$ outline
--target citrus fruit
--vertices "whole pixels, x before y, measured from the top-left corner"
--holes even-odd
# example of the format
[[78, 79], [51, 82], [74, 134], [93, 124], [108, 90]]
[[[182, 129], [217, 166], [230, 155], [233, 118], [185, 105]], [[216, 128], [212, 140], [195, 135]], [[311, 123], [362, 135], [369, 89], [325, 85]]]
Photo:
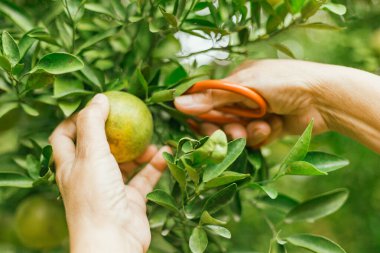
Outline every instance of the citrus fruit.
[[153, 122], [151, 113], [145, 103], [135, 96], [128, 93], [117, 91], [104, 92], [108, 98], [110, 106], [110, 112], [105, 126], [107, 138], [110, 146], [111, 152], [119, 163], [131, 161], [133, 160], [142, 154], [150, 142], [153, 134]]
[[64, 210], [62, 204], [56, 200], [45, 197], [47, 196], [36, 195], [25, 199], [17, 208], [15, 222], [15, 226], [16, 232], [21, 242], [27, 247], [35, 249], [46, 249], [53, 248], [62, 244], [62, 243], [67, 237], [67, 229]]

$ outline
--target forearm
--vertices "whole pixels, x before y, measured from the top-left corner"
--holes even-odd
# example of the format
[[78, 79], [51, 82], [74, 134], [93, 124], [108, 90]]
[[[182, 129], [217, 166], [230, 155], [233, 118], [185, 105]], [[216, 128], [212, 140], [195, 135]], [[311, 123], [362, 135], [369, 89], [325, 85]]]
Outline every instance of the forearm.
[[336, 131], [348, 136], [359, 141], [370, 148], [380, 153], [380, 77], [376, 75], [360, 70], [350, 68], [335, 66], [324, 74], [330, 77], [332, 81], [324, 82], [317, 86], [315, 90], [316, 94], [316, 105], [323, 116], [330, 130]]

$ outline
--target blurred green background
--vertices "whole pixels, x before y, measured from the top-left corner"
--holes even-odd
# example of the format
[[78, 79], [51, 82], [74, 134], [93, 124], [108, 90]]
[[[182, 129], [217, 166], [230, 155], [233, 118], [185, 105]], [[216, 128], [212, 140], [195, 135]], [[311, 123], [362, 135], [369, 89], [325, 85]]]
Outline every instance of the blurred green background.
[[[380, 156], [357, 143], [336, 133], [328, 133], [314, 137], [312, 149], [329, 151], [349, 159], [351, 166], [325, 177], [288, 177], [280, 181], [278, 185], [278, 190], [285, 189], [293, 197], [300, 200], [316, 193], [328, 191], [337, 187], [347, 187], [350, 191], [350, 196], [346, 204], [337, 213], [311, 224], [296, 226], [291, 227], [293, 231], [307, 232], [326, 235], [341, 245], [349, 252], [372, 253], [380, 251]], [[349, 14], [344, 24], [347, 28], [341, 31], [313, 30], [291, 30], [275, 38], [289, 47], [299, 59], [349, 66], [380, 74], [380, 1], [358, 1], [350, 0], [349, 5]], [[243, 216], [240, 222], [233, 222], [229, 224], [233, 236], [232, 240], [227, 242], [228, 252], [267, 252], [268, 247], [267, 242], [271, 232], [262, 215], [249, 202], [250, 196], [248, 192], [243, 196], [246, 204], [243, 208]], [[31, 191], [7, 188], [0, 188], [0, 252], [31, 252], [21, 246], [14, 229], [14, 211], [19, 203]], [[7, 129], [7, 124], [16, 120], [19, 114], [15, 113], [0, 120], [0, 155], [17, 147], [15, 132]], [[269, 162], [274, 164], [278, 162], [288, 150], [292, 142], [292, 138], [277, 141], [264, 149]], [[263, 44], [254, 44], [249, 58], [253, 59], [262, 58], [284, 58], [288, 57]], [[331, 19], [322, 13], [312, 19], [319, 20]], [[46, 252], [67, 252], [67, 244], [61, 248]], [[342, 24], [344, 20], [329, 20]], [[298, 250], [290, 250], [288, 252], [301, 252]]]

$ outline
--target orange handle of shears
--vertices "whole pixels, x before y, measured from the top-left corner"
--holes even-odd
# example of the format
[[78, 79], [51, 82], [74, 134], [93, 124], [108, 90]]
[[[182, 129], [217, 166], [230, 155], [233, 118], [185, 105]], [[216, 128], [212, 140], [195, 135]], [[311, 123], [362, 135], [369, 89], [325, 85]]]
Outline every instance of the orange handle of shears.
[[[195, 93], [211, 89], [215, 89], [229, 91], [243, 96], [249, 99], [254, 102], [258, 105], [258, 109], [252, 109], [237, 107], [224, 107], [216, 108], [217, 111], [235, 115], [236, 116], [247, 119], [257, 118], [261, 118], [266, 114], [267, 110], [267, 105], [264, 99], [252, 88], [240, 85], [219, 80], [205, 80], [196, 83], [185, 93], [190, 94]], [[215, 115], [210, 113], [205, 113], [198, 116], [200, 118], [211, 122], [224, 124], [227, 123], [245, 123], [244, 119], [239, 119], [220, 114]]]

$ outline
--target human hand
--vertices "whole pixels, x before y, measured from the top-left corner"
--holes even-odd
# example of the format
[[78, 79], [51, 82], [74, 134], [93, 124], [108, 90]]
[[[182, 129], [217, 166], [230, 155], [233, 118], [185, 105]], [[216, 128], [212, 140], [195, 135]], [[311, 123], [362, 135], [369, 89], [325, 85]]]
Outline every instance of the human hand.
[[[70, 236], [71, 252], [146, 252], [150, 243], [151, 238], [149, 225], [146, 213], [146, 194], [151, 191], [159, 179], [167, 164], [162, 156], [162, 152], [170, 152], [169, 147], [164, 147], [159, 150], [154, 146], [149, 146], [144, 154], [134, 162], [118, 164], [112, 155], [105, 134], [105, 124], [109, 111], [109, 105], [106, 96], [98, 93], [89, 105], [75, 116], [67, 119], [58, 126], [50, 138], [53, 149], [56, 166], [56, 179], [65, 204], [66, 214]], [[125, 185], [123, 179], [139, 165], [150, 162]]]
[[[321, 133], [329, 129], [325, 116], [319, 107], [317, 94], [321, 84], [329, 83], [334, 70], [334, 66], [308, 62], [288, 60], [262, 60], [244, 63], [236, 70], [231, 75], [224, 79], [229, 82], [240, 84], [254, 88], [265, 99], [268, 104], [268, 115], [262, 119], [253, 120], [246, 126], [235, 123], [227, 124], [222, 126], [224, 131], [233, 139], [242, 137], [247, 139], [248, 146], [256, 146], [259, 144], [266, 143], [285, 134], [301, 134], [313, 117], [315, 122], [314, 133]], [[196, 115], [211, 111], [216, 108], [230, 104], [241, 104], [250, 108], [254, 108], [258, 106], [242, 96], [227, 91], [215, 90], [209, 90], [204, 92], [178, 97], [175, 101], [175, 105], [177, 109], [187, 114]], [[205, 122], [199, 127], [202, 134], [209, 135], [221, 126]]]

